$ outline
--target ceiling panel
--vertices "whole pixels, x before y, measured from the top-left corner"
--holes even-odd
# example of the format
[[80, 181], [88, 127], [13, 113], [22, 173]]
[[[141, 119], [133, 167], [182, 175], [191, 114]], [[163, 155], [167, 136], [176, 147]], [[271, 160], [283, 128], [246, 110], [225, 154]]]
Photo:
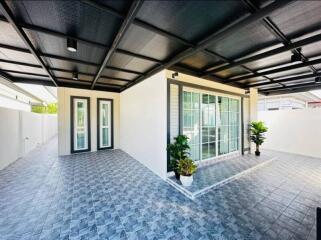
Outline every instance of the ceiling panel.
[[270, 15], [271, 19], [286, 36], [291, 39], [312, 31], [320, 29], [321, 15], [320, 16], [321, 6], [321, 1], [294, 1], [288, 5], [283, 8], [276, 11]]
[[151, 67], [155, 66], [155, 63], [153, 62], [137, 58], [128, 56], [123, 54], [117, 53], [115, 53], [112, 57], [110, 61], [108, 62], [108, 66], [111, 66], [126, 69], [135, 71], [140, 72], [144, 72], [151, 68]]
[[121, 20], [97, 8], [84, 4], [79, 1], [70, 0], [66, 1], [57, 1], [53, 0], [37, 1], [22, 0], [13, 2], [7, 1], [17, 19], [24, 22], [68, 34], [98, 42], [104, 44], [111, 45], [113, 39], [121, 24]]
[[24, 43], [20, 38], [16, 31], [14, 29], [10, 24], [6, 22], [0, 21], [0, 30], [1, 28], [0, 35], [0, 43], [2, 44], [19, 47], [24, 48], [25, 48], [25, 44]]
[[[142, 20], [178, 36], [191, 42], [195, 42], [202, 38], [210, 32], [213, 32], [220, 28], [228, 23], [232, 22], [240, 17], [245, 15], [247, 11], [241, 1], [230, 1], [146, 1], [141, 9], [137, 17]], [[188, 25], [188, 31], [186, 28]]]
[[51, 58], [42, 58], [49, 64], [51, 68], [57, 68], [79, 72], [95, 74], [98, 70], [98, 68], [97, 67], [83, 64], [71, 62], [69, 61], [59, 60]]
[[159, 60], [164, 60], [185, 48], [183, 45], [164, 37], [160, 35], [147, 30], [135, 25], [131, 25], [127, 31], [124, 38], [122, 40], [119, 45], [119, 48], [143, 55], [149, 56]]
[[117, 78], [121, 78], [125, 79], [132, 80], [138, 77], [139, 75], [131, 73], [129, 73], [118, 71], [113, 70], [109, 69], [104, 69], [102, 75], [105, 76], [113, 77]]
[[99, 47], [96, 47], [92, 45], [85, 44], [81, 42], [77, 42], [77, 52], [71, 52], [67, 50], [67, 39], [65, 38], [55, 37], [55, 36], [42, 33], [38, 33], [31, 31], [26, 31], [30, 40], [31, 40], [35, 48], [39, 50], [44, 53], [57, 55], [65, 57], [73, 58], [81, 60], [86, 61], [97, 63], [101, 63], [103, 59], [105, 53], [108, 49], [103, 49]]
[[216, 64], [220, 64], [225, 63], [219, 58], [204, 52], [199, 52], [187, 58], [180, 62], [182, 64], [192, 68], [200, 70], [205, 69], [209, 66]]
[[255, 22], [248, 25], [244, 28], [240, 30], [236, 31], [231, 34], [216, 40], [216, 41], [207, 48], [214, 52], [215, 52], [232, 60], [238, 58], [242, 57], [248, 54], [275, 44], [279, 43], [275, 36], [268, 30], [259, 22]]

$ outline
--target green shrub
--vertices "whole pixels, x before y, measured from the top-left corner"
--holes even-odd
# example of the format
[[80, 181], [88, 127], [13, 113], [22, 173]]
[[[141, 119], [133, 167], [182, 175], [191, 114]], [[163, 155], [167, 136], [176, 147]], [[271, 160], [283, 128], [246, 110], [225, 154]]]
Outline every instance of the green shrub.
[[183, 176], [190, 176], [197, 171], [197, 166], [192, 159], [188, 158], [186, 158], [179, 161], [178, 160], [177, 167], [178, 173]]

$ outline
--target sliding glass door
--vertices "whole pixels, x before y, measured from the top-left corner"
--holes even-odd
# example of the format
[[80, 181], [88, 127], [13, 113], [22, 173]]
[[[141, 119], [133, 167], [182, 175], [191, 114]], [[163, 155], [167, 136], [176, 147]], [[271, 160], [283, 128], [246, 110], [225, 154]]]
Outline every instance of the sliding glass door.
[[113, 120], [112, 116], [113, 108], [113, 101], [110, 99], [97, 99], [97, 104], [98, 110], [97, 108], [98, 117], [97, 115], [98, 124], [97, 135], [98, 149], [104, 149], [113, 148]]
[[214, 157], [236, 151], [239, 149], [239, 116], [239, 100], [237, 99], [219, 96], [213, 94], [194, 91], [195, 90], [184, 90], [183, 93], [182, 104], [183, 108], [182, 112], [183, 116], [183, 133], [189, 137], [189, 142], [191, 149], [190, 153], [193, 160], [203, 160], [210, 159]]
[[89, 98], [83, 97], [76, 97], [72, 96], [71, 99], [71, 153], [90, 151], [90, 121], [89, 116], [90, 102]]

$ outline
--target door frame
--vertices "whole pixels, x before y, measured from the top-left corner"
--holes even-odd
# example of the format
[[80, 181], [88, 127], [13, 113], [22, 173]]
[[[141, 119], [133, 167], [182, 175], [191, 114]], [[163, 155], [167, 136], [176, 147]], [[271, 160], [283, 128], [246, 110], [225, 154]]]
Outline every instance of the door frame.
[[[113, 99], [107, 98], [97, 98], [97, 150], [112, 149], [114, 148], [114, 112]], [[100, 101], [109, 101], [110, 103], [111, 108], [110, 111], [111, 111], [110, 118], [110, 125], [111, 141], [111, 145], [108, 147], [100, 147]]]
[[[89, 97], [77, 96], [70, 96], [70, 104], [71, 122], [71, 129], [70, 127], [71, 133], [71, 153], [76, 153], [87, 152], [91, 151], [91, 138], [90, 119], [90, 99]], [[83, 99], [87, 100], [87, 133], [88, 135], [87, 140], [88, 138], [87, 145], [88, 143], [87, 149], [77, 150], [74, 149], [74, 129], [74, 117], [75, 119], [74, 112], [74, 100], [77, 99]]]

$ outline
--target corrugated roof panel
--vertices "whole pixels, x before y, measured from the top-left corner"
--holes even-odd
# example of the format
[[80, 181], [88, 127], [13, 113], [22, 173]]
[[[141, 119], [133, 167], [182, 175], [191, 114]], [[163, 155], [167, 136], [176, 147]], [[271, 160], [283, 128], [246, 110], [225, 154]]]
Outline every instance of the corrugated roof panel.
[[108, 65], [109, 66], [117, 67], [140, 72], [144, 72], [151, 68], [151, 67], [155, 66], [155, 63], [153, 62], [137, 58], [128, 56], [123, 54], [117, 53], [115, 53], [112, 57]]
[[299, 36], [305, 33], [308, 33], [320, 29], [321, 15], [320, 16], [321, 6], [321, 1], [294, 1], [288, 5], [283, 8], [276, 11], [269, 16], [278, 27], [287, 37], [291, 39]]
[[111, 45], [112, 42], [121, 24], [121, 20], [109, 14], [104, 11], [80, 2], [81, 1], [56, 1], [52, 0], [48, 1], [38, 1], [21, 0], [21, 1], [7, 2], [16, 17], [20, 21], [50, 29], [60, 32], [66, 33], [90, 40], [99, 42], [103, 44]]
[[112, 70], [113, 69], [104, 69], [102, 75], [112, 77], [122, 78], [125, 79], [132, 80], [138, 77], [139, 75], [131, 73], [124, 72]]
[[180, 63], [192, 68], [200, 70], [205, 69], [209, 66], [213, 65], [214, 64], [222, 64], [223, 62], [220, 58], [216, 57], [215, 57], [204, 52], [198, 52], [192, 56], [187, 58], [180, 62]]
[[214, 31], [248, 13], [244, 5], [239, 1], [145, 1], [145, 2], [138, 14], [138, 18], [149, 23], [189, 41], [195, 42], [209, 33]]
[[238, 31], [236, 31], [230, 35], [223, 37], [214, 42], [207, 48], [226, 57], [232, 60], [246, 55], [269, 46], [279, 43], [275, 36], [268, 30], [259, 22], [255, 22], [250, 24], [244, 28]]
[[149, 56], [159, 60], [164, 60], [171, 56], [172, 56], [185, 48], [182, 44], [178, 43], [160, 35], [147, 30], [135, 25], [131, 25], [127, 31], [124, 38], [122, 40], [119, 45], [119, 48], [143, 55]]

